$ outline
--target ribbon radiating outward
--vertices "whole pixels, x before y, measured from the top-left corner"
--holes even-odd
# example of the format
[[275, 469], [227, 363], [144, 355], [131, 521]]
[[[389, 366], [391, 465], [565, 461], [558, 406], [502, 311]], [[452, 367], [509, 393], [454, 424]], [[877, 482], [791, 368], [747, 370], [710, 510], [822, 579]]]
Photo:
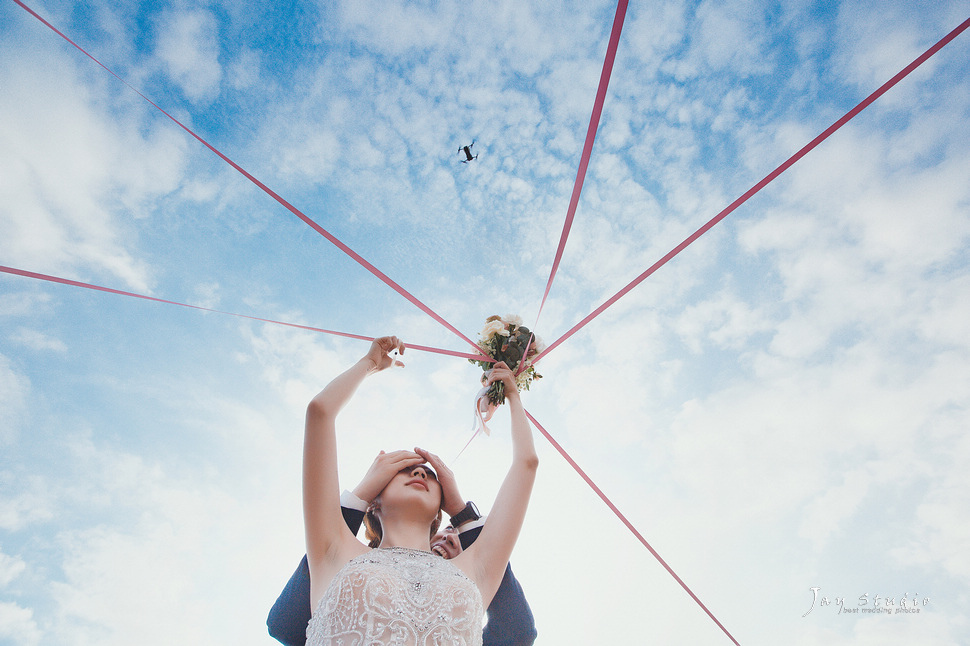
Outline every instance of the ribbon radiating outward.
[[675, 580], [729, 638], [737, 646], [739, 643], [707, 607], [666, 562], [626, 517], [602, 491], [576, 462], [562, 447], [541, 425], [527, 410], [526, 415], [539, 431], [562, 456], [567, 462], [631, 532], [667, 571]]
[[560, 240], [555, 254], [550, 273], [532, 328], [535, 331], [561, 261], [578, 205], [602, 113], [603, 108], [628, 4], [628, 0], [620, 0], [618, 3], [604, 61], [577, 173], [565, 218]]
[[[260, 322], [267, 323], [364, 341], [374, 341], [373, 337], [337, 331], [254, 316], [224, 311], [145, 295], [87, 283], [79, 281], [0, 265], [0, 273], [8, 274], [76, 287], [166, 304], [179, 306], [206, 312], [232, 316]], [[464, 358], [471, 360], [481, 361], [485, 359], [482, 354], [476, 355], [462, 352], [415, 344], [407, 344], [407, 348], [420, 351]]]

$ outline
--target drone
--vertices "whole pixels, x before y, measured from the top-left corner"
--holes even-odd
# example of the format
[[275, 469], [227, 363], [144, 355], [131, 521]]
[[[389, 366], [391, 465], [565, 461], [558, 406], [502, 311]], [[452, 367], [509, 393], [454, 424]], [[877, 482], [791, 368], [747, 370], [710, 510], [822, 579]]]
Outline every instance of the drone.
[[470, 145], [463, 146], [458, 149], [459, 154], [464, 154], [465, 159], [461, 159], [462, 163], [467, 163], [474, 160], [478, 158], [478, 154], [472, 155], [471, 149], [476, 141], [473, 141]]

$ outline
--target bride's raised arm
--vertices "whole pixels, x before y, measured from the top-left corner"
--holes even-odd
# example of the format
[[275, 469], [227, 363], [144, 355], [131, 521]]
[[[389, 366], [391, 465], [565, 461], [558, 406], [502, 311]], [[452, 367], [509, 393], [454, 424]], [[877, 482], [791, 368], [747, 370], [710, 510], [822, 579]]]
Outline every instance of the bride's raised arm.
[[331, 382], [311, 400], [307, 408], [305, 427], [303, 464], [303, 501], [307, 557], [312, 572], [322, 564], [327, 571], [329, 562], [339, 559], [343, 547], [350, 540], [356, 541], [342, 520], [339, 497], [335, 423], [336, 416], [351, 398], [366, 376], [397, 364], [403, 365], [388, 354], [395, 350], [403, 354], [405, 346], [396, 336], [376, 338], [365, 356]]
[[512, 462], [479, 538], [470, 548], [457, 557], [456, 561], [464, 557], [466, 563], [457, 563], [477, 584], [482, 594], [484, 604], [488, 606], [501, 582], [512, 551], [522, 526], [538, 468], [538, 457], [534, 445], [531, 426], [527, 418], [516, 386], [514, 373], [502, 362], [495, 364], [486, 383], [504, 381], [506, 402], [509, 406], [511, 418]]

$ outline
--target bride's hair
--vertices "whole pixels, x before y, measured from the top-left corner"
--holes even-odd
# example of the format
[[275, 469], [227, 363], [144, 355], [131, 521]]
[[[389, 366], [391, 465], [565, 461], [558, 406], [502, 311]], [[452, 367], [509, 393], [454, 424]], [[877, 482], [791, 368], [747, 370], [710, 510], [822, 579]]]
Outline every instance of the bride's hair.
[[[364, 520], [365, 530], [365, 537], [368, 541], [369, 548], [378, 548], [382, 540], [383, 534], [382, 526], [379, 518], [376, 513], [379, 509], [379, 503], [377, 499], [368, 508], [365, 514]], [[442, 518], [442, 511], [439, 507], [438, 513], [431, 523], [430, 530], [429, 539], [436, 534], [440, 525]]]

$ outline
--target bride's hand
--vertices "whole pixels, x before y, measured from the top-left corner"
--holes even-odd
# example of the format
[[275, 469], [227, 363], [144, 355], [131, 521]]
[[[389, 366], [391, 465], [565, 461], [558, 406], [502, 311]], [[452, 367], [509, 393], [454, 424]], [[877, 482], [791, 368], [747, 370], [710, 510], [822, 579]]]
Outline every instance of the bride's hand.
[[498, 381], [502, 382], [504, 386], [504, 394], [506, 398], [519, 398], [519, 395], [514, 372], [503, 362], [496, 362], [488, 373], [484, 383], [486, 387]]
[[353, 491], [354, 495], [368, 503], [372, 503], [395, 475], [403, 469], [411, 468], [426, 461], [425, 457], [415, 452], [403, 450], [394, 451], [386, 454], [382, 449], [361, 481]]
[[465, 507], [465, 500], [461, 495], [453, 472], [437, 455], [415, 446], [415, 452], [423, 458], [432, 468], [436, 472], [438, 481], [442, 489], [442, 509], [452, 517]]
[[374, 372], [381, 371], [392, 366], [404, 367], [404, 363], [389, 355], [390, 353], [396, 351], [398, 355], [403, 355], [405, 348], [404, 343], [395, 336], [387, 336], [378, 338], [373, 341], [369, 350], [364, 359], [369, 360], [373, 365], [368, 372]]

